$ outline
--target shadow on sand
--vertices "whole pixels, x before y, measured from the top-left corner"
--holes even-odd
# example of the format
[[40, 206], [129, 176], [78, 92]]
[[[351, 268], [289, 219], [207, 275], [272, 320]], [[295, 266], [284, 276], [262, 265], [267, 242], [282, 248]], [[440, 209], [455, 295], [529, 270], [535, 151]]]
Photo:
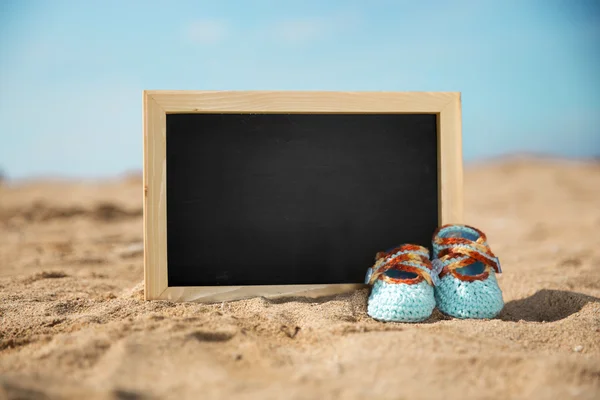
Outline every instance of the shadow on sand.
[[518, 320], [541, 322], [548, 322], [557, 321], [566, 318], [579, 311], [587, 304], [591, 302], [600, 302], [599, 298], [579, 293], [567, 291], [543, 289], [524, 299], [514, 300], [507, 303], [503, 310], [497, 318], [506, 321], [520, 321]]
[[[574, 292], [558, 290], [543, 289], [526, 298], [507, 302], [501, 312], [495, 319], [506, 321], [552, 322], [564, 319], [578, 312], [589, 303], [600, 303], [600, 298]], [[364, 289], [353, 292], [312, 298], [298, 296], [264, 299], [267, 304], [272, 305], [281, 304], [289, 302], [310, 303], [325, 303], [333, 300], [350, 301], [353, 296], [360, 296], [362, 305], [361, 311], [366, 312], [366, 306], [368, 294], [368, 290]], [[427, 324], [434, 323], [444, 320], [449, 320], [454, 318], [444, 315], [435, 308], [431, 317], [421, 323]]]

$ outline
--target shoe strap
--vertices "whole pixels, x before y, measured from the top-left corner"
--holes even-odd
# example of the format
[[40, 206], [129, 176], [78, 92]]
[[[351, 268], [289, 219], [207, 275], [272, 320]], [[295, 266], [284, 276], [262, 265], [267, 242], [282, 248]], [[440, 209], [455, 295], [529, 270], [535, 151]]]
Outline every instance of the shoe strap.
[[377, 279], [381, 279], [389, 283], [402, 283], [402, 279], [393, 278], [386, 275], [386, 271], [395, 270], [414, 273], [421, 277], [431, 285], [436, 285], [438, 282], [438, 272], [434, 270], [429, 259], [429, 252], [425, 247], [414, 245], [403, 245], [386, 252], [377, 253], [375, 265], [369, 269], [365, 281], [366, 284], [372, 285]]
[[473, 227], [466, 226], [464, 228], [477, 232], [479, 236], [475, 241], [460, 237], [441, 237], [438, 232], [449, 226], [445, 226], [438, 229], [434, 238], [434, 244], [438, 252], [436, 259], [440, 261], [435, 263], [439, 269], [441, 262], [441, 267], [449, 271], [465, 267], [476, 262], [481, 262], [488, 268], [494, 269], [496, 273], [502, 273], [501, 266], [499, 260], [490, 249], [485, 234]]

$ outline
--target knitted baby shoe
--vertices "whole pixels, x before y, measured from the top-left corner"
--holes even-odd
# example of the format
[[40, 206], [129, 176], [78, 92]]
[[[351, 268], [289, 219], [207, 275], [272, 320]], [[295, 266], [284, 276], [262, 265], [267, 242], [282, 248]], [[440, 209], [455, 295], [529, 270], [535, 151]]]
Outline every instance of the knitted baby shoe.
[[491, 251], [484, 233], [470, 226], [454, 224], [442, 226], [436, 230], [433, 236], [433, 253], [434, 259], [431, 265], [440, 270], [439, 283], [435, 288], [435, 296], [438, 308], [442, 313], [459, 318], [493, 318], [501, 311], [504, 305], [502, 294], [496, 279], [496, 273], [501, 273], [501, 267], [498, 259]]
[[368, 301], [367, 314], [373, 318], [382, 321], [409, 322], [416, 322], [425, 320], [432, 314], [435, 304], [433, 285], [437, 280], [437, 275], [432, 269], [428, 249], [420, 246], [406, 244], [385, 252], [378, 252], [375, 258], [376, 262], [368, 271], [364, 282], [373, 286]]

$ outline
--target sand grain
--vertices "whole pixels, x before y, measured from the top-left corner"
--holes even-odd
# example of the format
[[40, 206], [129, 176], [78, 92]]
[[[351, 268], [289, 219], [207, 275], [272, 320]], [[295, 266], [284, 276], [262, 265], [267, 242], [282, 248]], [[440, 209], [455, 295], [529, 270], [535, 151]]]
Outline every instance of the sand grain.
[[0, 185], [0, 398], [154, 399], [159, 398], [314, 399], [483, 398], [596, 399], [600, 397], [600, 164], [550, 160], [518, 159], [470, 167], [465, 174], [467, 221], [485, 231], [506, 272], [499, 278], [507, 304], [499, 318], [487, 321], [457, 321], [436, 313], [423, 324], [382, 324], [366, 316], [367, 290], [317, 300], [303, 299], [269, 300], [262, 298], [213, 305], [143, 301], [142, 268], [141, 182], [136, 177], [93, 184], [58, 182], [34, 182]]

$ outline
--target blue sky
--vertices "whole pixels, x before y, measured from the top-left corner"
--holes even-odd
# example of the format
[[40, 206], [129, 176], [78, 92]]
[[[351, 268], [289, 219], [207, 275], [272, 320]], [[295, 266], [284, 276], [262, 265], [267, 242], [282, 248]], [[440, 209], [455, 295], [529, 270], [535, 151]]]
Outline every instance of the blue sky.
[[267, 1], [158, 1], [146, 0], [62, 1], [0, 0], [0, 166], [10, 178], [41, 176], [102, 177], [142, 168], [142, 89], [247, 90], [324, 90], [461, 91], [463, 103], [463, 148], [466, 162], [516, 152], [532, 152], [571, 157], [600, 156], [600, 2], [596, 0], [364, 1]]

